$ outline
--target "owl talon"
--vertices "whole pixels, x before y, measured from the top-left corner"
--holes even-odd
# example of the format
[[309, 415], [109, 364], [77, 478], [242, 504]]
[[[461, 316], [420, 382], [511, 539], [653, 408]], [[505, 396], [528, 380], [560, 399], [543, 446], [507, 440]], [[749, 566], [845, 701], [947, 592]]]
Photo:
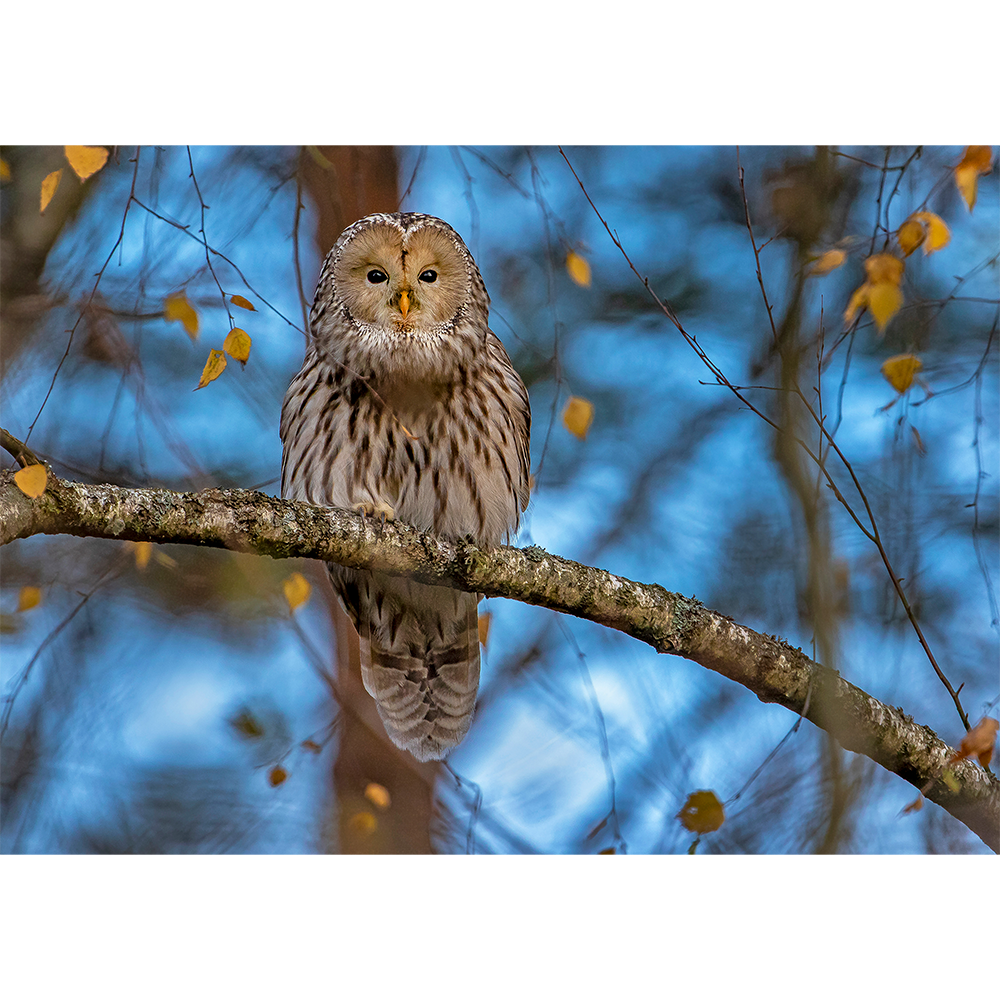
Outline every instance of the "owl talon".
[[395, 519], [395, 512], [393, 507], [383, 501], [376, 502], [364, 501], [353, 505], [352, 509], [366, 517], [380, 517], [383, 524], [387, 521], [391, 521]]

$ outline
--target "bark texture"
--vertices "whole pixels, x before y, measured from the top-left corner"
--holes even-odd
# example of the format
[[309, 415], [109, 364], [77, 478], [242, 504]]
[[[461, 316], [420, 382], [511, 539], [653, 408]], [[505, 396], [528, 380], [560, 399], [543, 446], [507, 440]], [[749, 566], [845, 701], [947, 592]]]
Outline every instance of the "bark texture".
[[931, 730], [915, 722], [900, 709], [888, 706], [775, 636], [757, 633], [687, 597], [555, 556], [537, 547], [484, 550], [468, 543], [437, 538], [398, 522], [380, 523], [346, 510], [322, 508], [242, 490], [209, 490], [193, 493], [82, 484], [50, 478], [44, 495], [31, 500], [18, 489], [9, 471], [0, 473], [0, 544], [38, 534], [69, 534], [98, 538], [206, 545], [276, 557], [312, 557], [352, 567], [379, 570], [457, 589], [519, 600], [604, 624], [646, 642], [658, 651], [686, 657], [747, 687], [762, 701], [781, 704], [833, 735], [847, 749], [862, 754], [916, 786], [972, 830], [994, 851], [1000, 851], [1000, 784], [994, 775], [968, 760], [952, 765], [950, 783], [941, 779], [942, 767], [954, 751]]

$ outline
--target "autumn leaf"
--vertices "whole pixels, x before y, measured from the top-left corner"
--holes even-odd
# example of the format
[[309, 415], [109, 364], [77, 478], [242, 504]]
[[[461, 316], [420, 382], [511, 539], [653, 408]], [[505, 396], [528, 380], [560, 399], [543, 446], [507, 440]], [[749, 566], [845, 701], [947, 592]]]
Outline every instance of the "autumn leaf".
[[867, 281], [855, 291], [844, 314], [845, 324], [852, 323], [860, 309], [866, 306], [872, 314], [880, 334], [884, 331], [885, 326], [900, 308], [903, 302], [903, 296], [899, 287], [905, 268], [904, 262], [893, 254], [884, 253], [872, 255], [865, 262]]
[[378, 822], [375, 816], [371, 812], [363, 811], [352, 816], [349, 821], [351, 828], [357, 833], [363, 836], [369, 836], [374, 833], [378, 826]]
[[199, 321], [197, 313], [187, 298], [185, 292], [180, 292], [167, 297], [165, 301], [164, 316], [167, 321], [180, 321], [192, 341], [196, 340], [199, 332]]
[[9, 165], [6, 161], [0, 158], [0, 181], [9, 181], [11, 178], [11, 173]]
[[384, 811], [390, 807], [391, 802], [391, 798], [387, 789], [380, 784], [369, 782], [366, 787], [364, 793], [365, 798], [369, 800], [377, 808]]
[[876, 323], [879, 333], [883, 332], [888, 322], [900, 308], [903, 302], [903, 294], [897, 286], [883, 282], [870, 286], [868, 297], [868, 306]]
[[478, 616], [478, 630], [479, 642], [484, 648], [487, 646], [492, 617], [492, 612], [484, 612]]
[[971, 213], [976, 201], [978, 175], [991, 172], [992, 151], [990, 146], [967, 146], [962, 159], [954, 171], [956, 184]]
[[843, 250], [834, 249], [824, 253], [815, 260], [810, 268], [809, 273], [814, 276], [823, 276], [842, 266], [846, 259], [846, 254]]
[[255, 306], [246, 298], [240, 295], [232, 295], [230, 301], [231, 303], [241, 308], [251, 311], [256, 311]]
[[65, 146], [64, 151], [68, 162], [81, 181], [85, 180], [103, 168], [107, 161], [109, 153], [106, 148], [98, 146]]
[[251, 348], [251, 338], [241, 328], [233, 328], [226, 337], [223, 346], [223, 351], [244, 365], [248, 361]]
[[17, 611], [21, 612], [32, 609], [40, 604], [42, 595], [40, 588], [32, 586], [23, 586], [19, 593]]
[[926, 239], [924, 243], [924, 254], [928, 255], [944, 248], [950, 242], [951, 236], [950, 229], [941, 217], [931, 212], [921, 211], [913, 214], [910, 218], [926, 226]]
[[568, 401], [563, 413], [562, 419], [565, 427], [580, 440], [584, 440], [592, 423], [594, 412], [593, 404], [584, 398], [572, 396]]
[[686, 829], [699, 835], [712, 832], [720, 828], [725, 820], [723, 806], [713, 791], [707, 790], [699, 790], [689, 796], [677, 817]]
[[864, 263], [869, 284], [874, 285], [881, 284], [900, 285], [905, 268], [904, 262], [894, 255], [886, 253], [871, 255]]
[[988, 767], [992, 757], [1000, 722], [996, 719], [989, 717], [985, 717], [963, 737], [958, 749], [947, 763], [952, 764], [975, 755], [983, 767]]
[[923, 808], [924, 800], [923, 794], [919, 794], [917, 799], [910, 803], [902, 810], [902, 814], [908, 814], [919, 811]]
[[901, 354], [889, 358], [882, 364], [881, 369], [883, 375], [896, 391], [901, 394], [907, 391], [912, 385], [915, 375], [922, 370], [922, 362], [920, 358], [911, 354]]
[[227, 366], [227, 361], [224, 352], [215, 349], [211, 349], [202, 373], [199, 382], [194, 391], [203, 388], [220, 376]]
[[241, 735], [251, 739], [256, 739], [262, 737], [265, 731], [260, 722], [248, 710], [244, 710], [235, 717], [231, 719], [229, 724]]
[[602, 850], [598, 852], [598, 856], [605, 855], [616, 855], [615, 847], [609, 847]]
[[43, 494], [47, 485], [47, 467], [42, 464], [34, 464], [21, 469], [14, 476], [15, 483], [22, 492], [30, 498], [37, 498]]
[[40, 214], [43, 214], [55, 193], [61, 179], [62, 173], [62, 168], [48, 174], [43, 180], [41, 184], [40, 199]]
[[567, 255], [565, 263], [567, 271], [572, 280], [578, 285], [584, 287], [590, 287], [591, 283], [591, 271], [590, 266], [586, 259], [571, 250]]
[[272, 768], [268, 774], [268, 781], [271, 787], [276, 787], [284, 782], [288, 776], [287, 770], [278, 764]]
[[300, 746], [304, 749], [310, 751], [311, 753], [318, 754], [322, 752], [322, 746], [314, 740], [306, 739], [301, 742]]
[[869, 286], [865, 284], [856, 289], [852, 295], [844, 315], [845, 324], [850, 325], [854, 320], [860, 310], [866, 308], [868, 303], [868, 298]]
[[907, 257], [925, 241], [927, 234], [925, 227], [917, 220], [911, 217], [902, 224], [897, 232], [897, 242]]
[[145, 541], [140, 541], [131, 543], [134, 549], [136, 567], [140, 570], [145, 570], [151, 558], [153, 549], [152, 543]]
[[155, 560], [161, 565], [168, 568], [176, 568], [178, 564], [176, 560], [162, 552], [155, 550], [154, 555]]
[[301, 573], [296, 571], [284, 580], [282, 584], [284, 595], [291, 611], [293, 612], [308, 601], [311, 594], [311, 584]]

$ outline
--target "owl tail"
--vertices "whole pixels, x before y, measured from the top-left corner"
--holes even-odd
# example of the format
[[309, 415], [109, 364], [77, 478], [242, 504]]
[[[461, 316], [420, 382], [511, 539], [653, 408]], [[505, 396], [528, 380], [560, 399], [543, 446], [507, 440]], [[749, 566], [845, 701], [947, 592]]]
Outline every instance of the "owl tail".
[[349, 583], [356, 581], [357, 613], [355, 620], [360, 640], [361, 673], [365, 688], [374, 698], [384, 726], [393, 743], [421, 761], [441, 760], [464, 739], [473, 719], [480, 674], [477, 595], [374, 574], [358, 573], [356, 579], [339, 588], [349, 614], [354, 617], [350, 599], [356, 596]]

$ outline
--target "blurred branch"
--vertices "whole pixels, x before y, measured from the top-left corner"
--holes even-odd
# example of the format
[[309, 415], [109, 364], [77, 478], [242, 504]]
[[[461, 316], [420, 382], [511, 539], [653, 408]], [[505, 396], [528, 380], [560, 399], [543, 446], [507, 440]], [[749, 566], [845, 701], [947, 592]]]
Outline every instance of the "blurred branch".
[[554, 556], [537, 547], [482, 549], [467, 542], [437, 538], [397, 522], [381, 523], [347, 510], [318, 507], [249, 491], [212, 489], [194, 493], [80, 484], [57, 479], [50, 471], [46, 492], [32, 500], [18, 488], [10, 471], [0, 472], [0, 544], [39, 534], [72, 534], [85, 537], [199, 545], [254, 552], [275, 558], [308, 557], [409, 577], [422, 582], [523, 601], [604, 624], [646, 642], [660, 652], [686, 657], [745, 686], [763, 701], [783, 705], [833, 735], [845, 748], [865, 755], [920, 789], [930, 784], [926, 794], [976, 833], [992, 850], [1000, 852], [1000, 781], [968, 760], [954, 765], [946, 776], [941, 772], [953, 751], [928, 728], [917, 724], [901, 710], [884, 704], [778, 638], [753, 631], [687, 597]]
[[0, 444], [18, 463], [22, 468], [29, 465], [40, 464], [40, 460], [28, 446], [11, 435], [6, 429], [0, 428]]

